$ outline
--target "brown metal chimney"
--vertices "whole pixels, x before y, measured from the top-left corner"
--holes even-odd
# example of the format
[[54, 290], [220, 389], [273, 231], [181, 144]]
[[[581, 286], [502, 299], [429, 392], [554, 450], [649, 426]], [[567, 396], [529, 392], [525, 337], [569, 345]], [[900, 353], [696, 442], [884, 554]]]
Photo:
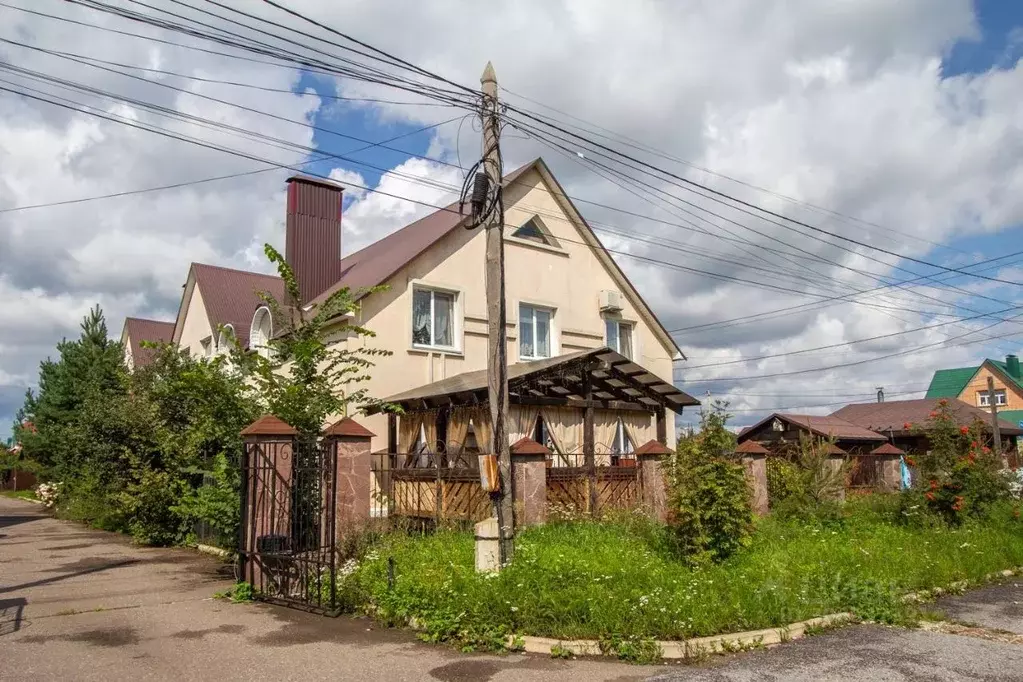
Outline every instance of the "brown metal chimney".
[[342, 186], [328, 180], [297, 175], [288, 179], [285, 258], [295, 273], [304, 305], [308, 303], [340, 279], [341, 243]]

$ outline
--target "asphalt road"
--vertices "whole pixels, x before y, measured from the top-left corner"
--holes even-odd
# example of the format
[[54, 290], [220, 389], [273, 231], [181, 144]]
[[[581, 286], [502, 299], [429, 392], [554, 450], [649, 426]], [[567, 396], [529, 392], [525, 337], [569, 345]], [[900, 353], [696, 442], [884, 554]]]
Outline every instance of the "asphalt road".
[[[762, 651], [715, 658], [697, 665], [634, 666], [606, 660], [559, 661], [521, 654], [501, 656], [460, 654], [447, 647], [421, 644], [407, 632], [379, 629], [368, 619], [331, 619], [266, 605], [233, 605], [210, 597], [231, 584], [230, 571], [217, 561], [188, 550], [137, 548], [123, 537], [52, 519], [31, 503], [0, 497], [0, 679], [35, 680], [441, 680], [665, 680], [1023, 680], [1023, 644], [959, 635], [858, 625]], [[951, 601], [947, 606], [957, 619], [1023, 633], [1022, 589], [1006, 584]]]

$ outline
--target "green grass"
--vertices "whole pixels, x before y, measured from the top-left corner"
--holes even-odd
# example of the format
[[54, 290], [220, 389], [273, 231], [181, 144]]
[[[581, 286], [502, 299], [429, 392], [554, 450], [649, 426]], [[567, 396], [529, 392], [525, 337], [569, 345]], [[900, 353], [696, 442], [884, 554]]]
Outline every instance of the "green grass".
[[33, 490], [9, 491], [3, 490], [5, 491], [0, 491], [0, 495], [11, 498], [31, 500], [39, 500]]
[[[380, 541], [338, 590], [350, 607], [361, 608], [392, 624], [417, 623], [428, 640], [451, 640], [467, 648], [499, 648], [507, 633], [614, 641], [617, 648], [641, 647], [650, 639], [677, 639], [776, 626], [839, 611], [852, 611], [863, 618], [898, 623], [911, 614], [901, 598], [903, 593], [964, 580], [977, 582], [993, 571], [1023, 564], [1023, 525], [1005, 512], [995, 521], [956, 528], [915, 528], [891, 524], [862, 512], [840, 523], [802, 524], [765, 519], [758, 526], [752, 546], [722, 564], [691, 569], [673, 556], [659, 527], [639, 522], [580, 522], [551, 524], [527, 530], [517, 538], [515, 562], [498, 575], [479, 575], [474, 570], [472, 534], [444, 530], [427, 536], [391, 535]], [[387, 557], [394, 557], [397, 576], [392, 590], [387, 587]]]

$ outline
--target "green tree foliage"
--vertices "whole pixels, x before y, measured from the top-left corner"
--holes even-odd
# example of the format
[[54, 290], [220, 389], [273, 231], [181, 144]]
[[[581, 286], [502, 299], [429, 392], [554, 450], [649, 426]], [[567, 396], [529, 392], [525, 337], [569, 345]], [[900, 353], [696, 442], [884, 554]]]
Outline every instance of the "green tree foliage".
[[[309, 309], [301, 297], [295, 274], [282, 256], [271, 245], [265, 245], [265, 254], [275, 264], [286, 288], [287, 301], [279, 301], [264, 292], [261, 297], [269, 308], [274, 324], [274, 337], [268, 341], [269, 354], [245, 353], [236, 342], [231, 361], [251, 379], [264, 409], [296, 428], [304, 441], [316, 440], [329, 416], [348, 415], [352, 407], [362, 407], [374, 402], [365, 386], [374, 357], [389, 355], [389, 351], [367, 347], [362, 340], [376, 336], [373, 332], [354, 323], [359, 308], [358, 297], [383, 289], [379, 287], [354, 292], [347, 287], [340, 288], [321, 303]], [[331, 343], [331, 339], [347, 339], [344, 343]]]
[[184, 541], [198, 522], [205, 521], [226, 537], [232, 537], [238, 514], [224, 514], [225, 498], [237, 499], [236, 457], [240, 447], [240, 430], [258, 415], [258, 407], [241, 375], [224, 366], [223, 359], [194, 359], [168, 346], [158, 348], [153, 364], [129, 375], [124, 366], [122, 345], [109, 339], [103, 314], [97, 307], [83, 320], [81, 338], [58, 344], [59, 358], [41, 362], [38, 394], [28, 394], [18, 421], [31, 420], [33, 429], [15, 427], [28, 456], [41, 464], [44, 477], [62, 484], [57, 513], [107, 529], [129, 532], [142, 543], [167, 544]]
[[803, 493], [809, 503], [815, 507], [840, 499], [843, 495], [847, 479], [852, 466], [848, 459], [836, 457], [830, 454], [836, 444], [834, 439], [817, 438], [801, 433], [794, 460], [799, 470]]
[[717, 401], [710, 410], [701, 412], [701, 429], [696, 434], [680, 439], [675, 453], [668, 462], [669, 526], [679, 549], [691, 562], [699, 563], [711, 560], [723, 560], [748, 543], [752, 530], [751, 494], [743, 465], [734, 458], [735, 436], [726, 427], [728, 419], [727, 404]]
[[[64, 339], [57, 345], [58, 359], [49, 358], [41, 363], [37, 393], [29, 392], [15, 427], [15, 438], [23, 444], [26, 457], [44, 466], [53, 477], [60, 478], [78, 470], [97, 453], [103, 461], [109, 458], [95, 451], [95, 444], [88, 442], [95, 416], [92, 406], [122, 401], [125, 397], [127, 375], [124, 368], [122, 345], [108, 338], [106, 322], [100, 309], [96, 306], [82, 321], [80, 338], [73, 340]], [[30, 418], [34, 429], [22, 428], [21, 424]], [[123, 435], [115, 430], [109, 436], [116, 437]]]

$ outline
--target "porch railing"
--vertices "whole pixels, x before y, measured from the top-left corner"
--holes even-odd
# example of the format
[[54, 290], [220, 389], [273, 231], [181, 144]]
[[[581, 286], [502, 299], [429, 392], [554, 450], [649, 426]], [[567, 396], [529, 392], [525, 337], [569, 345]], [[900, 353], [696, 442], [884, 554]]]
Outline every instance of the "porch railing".
[[[419, 520], [476, 522], [493, 515], [492, 500], [480, 485], [478, 453], [398, 453], [378, 452], [372, 454], [371, 515], [377, 518], [405, 517]], [[611, 510], [635, 508], [641, 501], [641, 479], [636, 460], [627, 456], [595, 455], [592, 474], [582, 453], [554, 453], [546, 463], [546, 498], [548, 508], [555, 512], [579, 514], [601, 514]]]

